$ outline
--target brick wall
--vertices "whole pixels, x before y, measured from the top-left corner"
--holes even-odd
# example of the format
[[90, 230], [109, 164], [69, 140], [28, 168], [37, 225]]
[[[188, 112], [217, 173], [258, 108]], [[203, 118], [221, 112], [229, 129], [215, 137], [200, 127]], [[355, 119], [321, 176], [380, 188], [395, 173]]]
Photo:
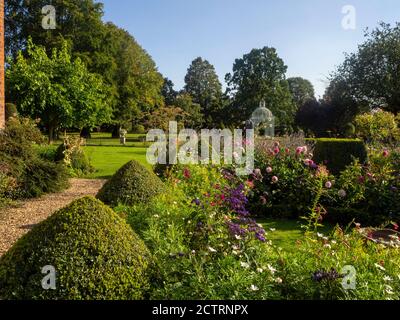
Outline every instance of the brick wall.
[[4, 66], [5, 61], [4, 48], [4, 0], [0, 0], [0, 129], [4, 128], [5, 122], [5, 96], [4, 75], [5, 71]]

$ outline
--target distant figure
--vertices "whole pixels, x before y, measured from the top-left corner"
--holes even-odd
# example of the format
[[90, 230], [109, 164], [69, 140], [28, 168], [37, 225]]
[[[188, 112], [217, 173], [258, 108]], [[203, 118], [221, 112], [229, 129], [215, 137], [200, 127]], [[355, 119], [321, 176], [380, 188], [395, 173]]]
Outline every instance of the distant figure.
[[120, 139], [120, 144], [125, 145], [126, 145], [126, 138], [127, 130], [126, 130], [122, 128], [121, 127], [119, 131]]

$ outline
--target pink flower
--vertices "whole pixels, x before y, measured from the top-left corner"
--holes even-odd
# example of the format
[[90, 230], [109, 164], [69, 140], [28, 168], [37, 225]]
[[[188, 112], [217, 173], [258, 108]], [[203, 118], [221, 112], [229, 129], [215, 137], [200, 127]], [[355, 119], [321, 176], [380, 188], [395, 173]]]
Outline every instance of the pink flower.
[[275, 147], [273, 151], [275, 155], [279, 154], [280, 152], [280, 148], [279, 147]]
[[279, 179], [277, 176], [273, 176], [272, 179], [272, 183], [276, 183], [280, 180]]
[[332, 187], [332, 182], [331, 181], [327, 181], [325, 184], [325, 186], [327, 189], [331, 189]]
[[273, 172], [273, 171], [272, 167], [267, 167], [266, 172], [269, 174]]
[[303, 148], [301, 147], [297, 147], [296, 150], [296, 154], [299, 155], [303, 152]]
[[305, 159], [307, 160], [304, 160], [304, 164], [307, 166], [314, 166], [314, 164], [315, 164], [313, 160], [309, 159]]
[[248, 180], [247, 182], [246, 180], [246, 185], [250, 188], [254, 188], [254, 184], [253, 181]]

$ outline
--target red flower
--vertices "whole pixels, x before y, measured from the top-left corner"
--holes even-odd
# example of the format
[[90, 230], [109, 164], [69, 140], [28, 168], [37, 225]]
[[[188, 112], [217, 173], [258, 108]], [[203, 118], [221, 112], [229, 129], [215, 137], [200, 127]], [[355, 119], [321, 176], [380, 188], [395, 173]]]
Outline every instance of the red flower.
[[246, 180], [246, 185], [250, 188], [254, 188], [254, 182], [249, 180], [247, 182]]
[[187, 168], [186, 167], [183, 171], [183, 174], [186, 179], [190, 179], [191, 177], [191, 173], [189, 169]]

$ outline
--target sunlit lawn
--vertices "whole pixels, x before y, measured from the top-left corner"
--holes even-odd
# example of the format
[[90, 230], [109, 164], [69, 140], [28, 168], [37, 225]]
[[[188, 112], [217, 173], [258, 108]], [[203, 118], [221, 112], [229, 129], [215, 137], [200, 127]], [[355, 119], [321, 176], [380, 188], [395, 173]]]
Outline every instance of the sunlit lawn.
[[[304, 237], [304, 229], [301, 228], [302, 221], [293, 220], [261, 219], [257, 222], [262, 224], [265, 229], [267, 233], [267, 239], [272, 240], [273, 244], [281, 248], [286, 251], [292, 251], [296, 249], [296, 241]], [[320, 228], [318, 231], [327, 235], [333, 230], [333, 225], [326, 225]], [[269, 230], [273, 228], [273, 231]]]

